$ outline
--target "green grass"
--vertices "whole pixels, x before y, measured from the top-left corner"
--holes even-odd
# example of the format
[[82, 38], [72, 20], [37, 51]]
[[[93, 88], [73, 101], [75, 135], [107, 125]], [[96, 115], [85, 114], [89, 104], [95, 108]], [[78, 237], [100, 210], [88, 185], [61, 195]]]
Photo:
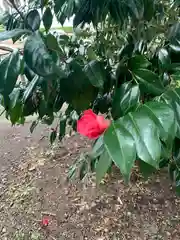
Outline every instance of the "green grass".
[[[66, 32], [67, 33], [72, 33], [73, 31], [73, 27], [69, 26], [65, 26], [67, 27], [54, 27], [49, 30], [62, 30]], [[0, 32], [6, 31], [5, 30], [1, 25], [0, 27]], [[45, 31], [45, 29], [44, 28], [40, 28], [41, 31]]]

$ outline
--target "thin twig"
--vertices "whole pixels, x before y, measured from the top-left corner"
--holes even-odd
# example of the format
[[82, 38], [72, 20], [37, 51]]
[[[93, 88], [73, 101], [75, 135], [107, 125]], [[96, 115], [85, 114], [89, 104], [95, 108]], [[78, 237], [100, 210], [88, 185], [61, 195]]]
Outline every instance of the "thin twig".
[[4, 109], [0, 114], [1, 117], [6, 110]]

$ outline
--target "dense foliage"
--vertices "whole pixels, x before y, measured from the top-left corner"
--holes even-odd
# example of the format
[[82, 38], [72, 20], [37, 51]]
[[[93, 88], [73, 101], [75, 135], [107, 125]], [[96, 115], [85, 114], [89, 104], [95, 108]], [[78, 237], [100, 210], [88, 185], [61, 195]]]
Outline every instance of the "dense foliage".
[[[0, 40], [12, 39], [14, 43], [22, 37], [25, 42], [23, 51], [16, 50], [1, 59], [0, 66], [0, 92], [7, 117], [13, 124], [24, 123], [25, 117], [37, 113], [37, 120], [32, 123], [31, 132], [40, 121], [50, 125], [58, 119], [57, 127], [52, 129], [50, 139], [52, 143], [57, 137], [61, 140], [64, 136], [68, 125], [76, 131], [76, 122], [84, 110], [91, 108], [96, 114], [100, 113], [112, 120], [111, 125], [103, 135], [94, 142], [92, 153], [81, 157], [71, 168], [69, 176], [73, 176], [79, 166], [81, 180], [89, 170], [95, 170], [98, 183], [114, 163], [119, 168], [126, 182], [130, 179], [131, 171], [136, 161], [145, 178], [157, 169], [168, 167], [170, 176], [176, 184], [176, 189], [180, 194], [180, 87], [179, 83], [180, 65], [180, 44], [179, 1], [141, 0], [47, 0], [43, 1], [29, 0], [28, 5], [19, 7], [11, 0], [11, 4], [14, 9], [12, 15], [6, 12], [1, 19], [7, 31], [0, 33]], [[53, 33], [51, 29], [53, 16], [63, 25], [66, 18], [74, 17], [74, 31], [72, 35]], [[60, 111], [65, 102], [68, 106], [65, 112]], [[43, 23], [45, 31], [40, 30], [41, 23]], [[19, 76], [23, 77], [23, 81], [17, 81]]]

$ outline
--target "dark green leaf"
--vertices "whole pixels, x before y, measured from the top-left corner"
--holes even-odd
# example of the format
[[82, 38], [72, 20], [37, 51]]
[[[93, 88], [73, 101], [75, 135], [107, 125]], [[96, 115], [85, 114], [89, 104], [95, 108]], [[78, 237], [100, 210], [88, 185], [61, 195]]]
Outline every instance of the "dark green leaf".
[[145, 69], [136, 69], [138, 70], [134, 70], [134, 72], [133, 72], [135, 80], [139, 82], [141, 84], [143, 91], [157, 95], [159, 95], [163, 93], [165, 89], [158, 75], [153, 72], [150, 71]]
[[51, 34], [48, 34], [47, 37], [46, 42], [48, 49], [55, 50], [56, 51], [60, 51], [61, 53], [61, 50], [58, 44], [56, 37]]
[[96, 158], [100, 156], [104, 151], [104, 143], [103, 138], [102, 136], [98, 138], [95, 142], [92, 150], [90, 154], [92, 158]]
[[158, 55], [159, 61], [161, 66], [163, 70], [167, 70], [169, 68], [170, 64], [171, 64], [170, 59], [168, 52], [165, 48], [163, 48], [159, 50]]
[[160, 99], [162, 100], [171, 106], [174, 112], [176, 120], [177, 128], [176, 136], [179, 138], [180, 138], [180, 88], [176, 88], [178, 89], [170, 89], [163, 94]]
[[41, 20], [40, 17], [39, 12], [36, 10], [32, 10], [27, 14], [25, 24], [28, 29], [35, 31], [39, 29]]
[[101, 154], [101, 155], [98, 162], [97, 161], [96, 168], [96, 180], [99, 185], [101, 181], [103, 177], [104, 177], [112, 163], [112, 161], [109, 155], [106, 150]]
[[14, 29], [10, 31], [8, 31], [0, 32], [0, 41], [2, 41], [7, 40], [11, 38], [18, 37], [24, 34], [29, 34], [32, 32], [26, 29]]
[[80, 180], [84, 180], [83, 179], [87, 173], [88, 171], [88, 164], [86, 160], [85, 158], [81, 165], [79, 170], [80, 172], [79, 171], [79, 176]]
[[51, 58], [41, 37], [39, 33], [34, 33], [26, 40], [24, 48], [24, 58], [27, 65], [37, 74], [41, 76], [47, 76], [53, 74], [54, 68], [54, 66]]
[[19, 122], [17, 121], [21, 118], [22, 114], [22, 105], [20, 101], [17, 101], [17, 102], [14, 108], [11, 109], [9, 113], [11, 122], [13, 125], [17, 122]]
[[18, 99], [19, 101], [20, 94], [21, 92], [19, 88], [14, 88], [14, 89], [9, 96], [10, 100], [10, 107], [11, 109], [15, 107], [17, 103]]
[[12, 91], [14, 89], [19, 73], [20, 75], [21, 65], [21, 58], [19, 52], [16, 50], [13, 51], [13, 52], [3, 59], [1, 63], [0, 64], [0, 93], [1, 93], [5, 96], [9, 95]]
[[147, 58], [145, 56], [141, 55], [135, 55], [137, 56], [133, 56], [131, 59], [130, 57], [129, 64], [130, 69], [135, 70], [141, 68], [146, 68], [150, 65], [152, 64], [147, 60]]
[[161, 143], [159, 138], [158, 129], [153, 120], [149, 115], [149, 112], [145, 111], [144, 107], [143, 106], [136, 111], [137, 112], [130, 113], [119, 120], [120, 122], [128, 132], [130, 132], [135, 142], [137, 154], [139, 158], [154, 167], [157, 168], [159, 167], [159, 163], [161, 155]]
[[143, 18], [144, 12], [144, 4], [142, 0], [129, 0], [128, 3], [128, 5], [135, 18], [139, 20]]
[[104, 84], [104, 83], [106, 80], [106, 76], [105, 71], [102, 65], [99, 61], [95, 60], [92, 61], [85, 66], [84, 71], [85, 73], [92, 85], [98, 88], [102, 88]]
[[162, 140], [166, 142], [166, 141], [170, 139], [170, 143], [172, 144], [174, 137], [175, 139], [176, 129], [175, 116], [174, 112], [171, 107], [167, 104], [156, 102], [148, 102], [141, 107], [141, 112], [143, 111], [153, 120], [156, 125], [157, 129], [158, 127], [159, 134]]
[[139, 165], [140, 171], [145, 179], [146, 179], [156, 171], [156, 169], [150, 165], [145, 162], [140, 160], [139, 163]]
[[136, 152], [135, 143], [133, 138], [128, 129], [124, 127], [121, 121], [117, 121], [116, 123], [112, 122], [111, 126], [108, 128], [104, 135], [104, 142], [106, 150], [108, 153], [113, 162], [119, 167], [122, 174], [126, 182], [128, 182], [130, 177], [132, 167], [133, 167], [135, 159], [136, 159]]
[[56, 139], [57, 135], [57, 134], [56, 130], [53, 130], [50, 135], [50, 143], [53, 144]]
[[26, 101], [29, 97], [30, 96], [31, 96], [34, 90], [37, 85], [39, 80], [39, 76], [36, 75], [33, 79], [28, 85], [23, 95], [23, 102], [27, 102]]
[[47, 7], [43, 15], [43, 22], [46, 32], [48, 32], [51, 27], [53, 19], [53, 16], [50, 8], [48, 7]]
[[36, 120], [34, 121], [33, 121], [30, 127], [30, 131], [32, 134], [34, 130], [38, 124], [38, 121]]
[[125, 83], [121, 85], [119, 89], [118, 87], [115, 92], [114, 99], [113, 97], [112, 112], [113, 118], [118, 118], [126, 114], [130, 111], [135, 110], [136, 107], [138, 106], [140, 97], [140, 93], [139, 86], [137, 85], [134, 86], [130, 83]]
[[65, 135], [66, 131], [66, 123], [67, 119], [65, 118], [61, 119], [60, 118], [59, 129], [59, 140], [61, 141]]

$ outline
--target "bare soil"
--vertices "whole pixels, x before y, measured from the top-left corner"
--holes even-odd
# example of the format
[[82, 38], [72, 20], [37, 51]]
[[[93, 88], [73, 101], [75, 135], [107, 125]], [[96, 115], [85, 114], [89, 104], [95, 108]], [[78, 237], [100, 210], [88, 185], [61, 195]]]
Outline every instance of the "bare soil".
[[[104, 183], [97, 187], [93, 176], [89, 176], [82, 182], [67, 183], [66, 179], [68, 168], [81, 152], [90, 149], [90, 143], [77, 135], [70, 138], [65, 139], [63, 143], [58, 145], [52, 149], [49, 145], [48, 138], [48, 129], [43, 126], [38, 127], [32, 135], [29, 132], [29, 122], [23, 126], [12, 127], [7, 123], [0, 123], [0, 236], [0, 240], [107, 240], [118, 240], [122, 239], [143, 240], [153, 240], [157, 239], [170, 240], [180, 240], [180, 199], [177, 198], [173, 189], [168, 179], [166, 173], [158, 174], [147, 181], [142, 181], [138, 174], [133, 174], [132, 183], [129, 187], [124, 185], [119, 172], [115, 171], [111, 177], [105, 179]], [[49, 218], [49, 224], [46, 228], [40, 224], [43, 217]]]

